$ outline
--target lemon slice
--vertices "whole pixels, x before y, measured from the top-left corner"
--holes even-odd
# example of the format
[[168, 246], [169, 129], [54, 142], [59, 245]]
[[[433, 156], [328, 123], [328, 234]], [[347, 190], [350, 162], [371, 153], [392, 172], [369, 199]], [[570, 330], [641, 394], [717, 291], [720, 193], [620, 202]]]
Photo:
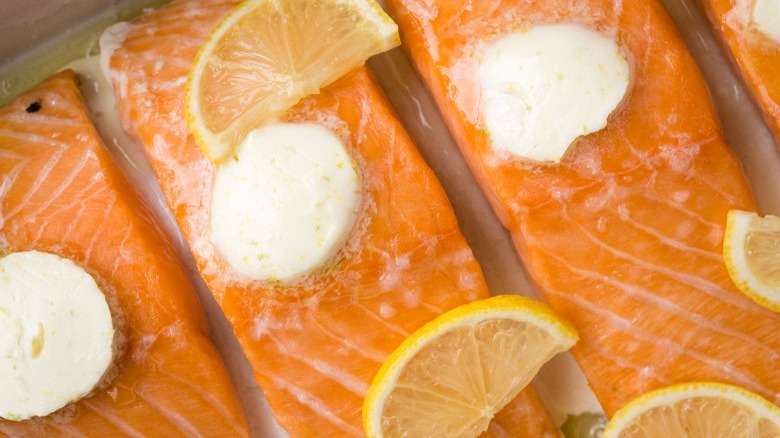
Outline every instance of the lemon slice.
[[408, 337], [392, 354], [383, 365], [374, 379], [366, 397], [363, 408], [364, 427], [368, 437], [476, 437], [487, 428], [492, 417], [512, 400], [531, 381], [542, 365], [555, 355], [572, 347], [578, 339], [577, 331], [560, 319], [546, 306], [534, 300], [517, 296], [499, 296], [462, 306], [443, 314]]
[[731, 210], [728, 215], [727, 225], [724, 240], [723, 250], [725, 260], [730, 276], [739, 289], [760, 305], [776, 312], [780, 312], [780, 218], [775, 216], [761, 217], [755, 213], [737, 210]]
[[224, 160], [250, 131], [274, 119], [307, 95], [313, 94], [361, 65], [370, 57], [400, 44], [396, 25], [373, 0], [249, 0], [239, 5], [218, 24], [199, 51], [188, 75], [185, 110], [188, 124], [197, 142], [209, 158], [218, 162]]
[[680, 384], [647, 393], [630, 402], [617, 412], [603, 433], [602, 438], [652, 438], [665, 437], [688, 438], [737, 437], [765, 438], [780, 437], [780, 409], [760, 396], [744, 389], [726, 384], [705, 382]]

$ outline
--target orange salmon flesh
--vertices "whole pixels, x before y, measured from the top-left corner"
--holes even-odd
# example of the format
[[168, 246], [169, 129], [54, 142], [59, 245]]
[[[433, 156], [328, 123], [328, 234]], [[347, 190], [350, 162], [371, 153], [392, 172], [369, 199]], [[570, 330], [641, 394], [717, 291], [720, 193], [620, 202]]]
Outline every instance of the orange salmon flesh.
[[70, 259], [94, 276], [108, 297], [117, 329], [124, 339], [116, 353], [115, 368], [93, 393], [49, 416], [18, 422], [0, 420], [0, 437], [63, 436], [109, 437], [118, 436], [248, 436], [248, 426], [223, 362], [207, 336], [205, 322], [195, 294], [173, 251], [111, 158], [90, 121], [72, 71], [58, 73], [0, 109], [0, 218], [0, 252], [39, 250]]
[[762, 108], [776, 139], [780, 143], [780, 42], [774, 40], [760, 31], [752, 22], [752, 6], [756, 4], [754, 0], [698, 0], [721, 39], [751, 90], [754, 97]]
[[[187, 74], [198, 49], [214, 26], [238, 2], [230, 1], [181, 0], [147, 13], [132, 23], [109, 61], [124, 127], [145, 145], [168, 203], [192, 249], [202, 275], [227, 316], [279, 423], [293, 436], [363, 436], [361, 409], [369, 384], [386, 358], [408, 335], [446, 310], [489, 295], [480, 268], [458, 227], [454, 213], [436, 177], [426, 165], [394, 115], [371, 73], [362, 68], [300, 103], [289, 112], [286, 121], [318, 123], [336, 132], [355, 159], [362, 183], [364, 209], [342, 252], [318, 271], [295, 283], [267, 283], [245, 279], [226, 263], [208, 239], [209, 208], [215, 167], [198, 148], [185, 122], [183, 96]], [[518, 414], [509, 421], [496, 421], [484, 436], [557, 436], [558, 432], [532, 388], [525, 390], [507, 409]]]
[[[646, 391], [678, 382], [710, 380], [735, 384], [756, 392], [778, 404], [780, 396], [780, 316], [759, 307], [740, 293], [729, 278], [721, 251], [728, 209], [756, 210], [753, 197], [738, 160], [724, 142], [704, 80], [660, 2], [649, 0], [521, 0], [386, 0], [387, 7], [399, 25], [405, 46], [428, 86], [460, 148], [499, 217], [512, 234], [514, 242], [540, 293], [558, 313], [575, 325], [582, 339], [572, 351], [608, 415]], [[495, 155], [488, 133], [481, 129], [479, 107], [472, 102], [481, 92], [477, 69], [486, 44], [510, 32], [523, 30], [538, 23], [579, 23], [615, 40], [630, 65], [631, 83], [626, 96], [603, 130], [577, 139], [559, 164], [545, 164]]]

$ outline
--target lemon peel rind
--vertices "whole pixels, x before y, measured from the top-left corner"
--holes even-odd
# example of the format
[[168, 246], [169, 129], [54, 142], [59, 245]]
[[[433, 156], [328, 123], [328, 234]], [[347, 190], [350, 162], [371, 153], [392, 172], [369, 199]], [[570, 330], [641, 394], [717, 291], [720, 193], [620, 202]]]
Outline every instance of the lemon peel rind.
[[[758, 305], [774, 312], [780, 312], [780, 288], [772, 288], [762, 283], [754, 277], [747, 263], [744, 251], [745, 239], [752, 220], [761, 218], [757, 213], [739, 210], [729, 210], [723, 245], [723, 254], [726, 266], [730, 277], [739, 290]], [[768, 288], [773, 289], [776, 299], [771, 298], [765, 294], [757, 291]]]
[[[548, 306], [534, 299], [515, 295], [501, 295], [472, 302], [443, 313], [407, 337], [385, 361], [373, 380], [364, 401], [362, 417], [365, 431], [369, 438], [382, 437], [381, 426], [382, 408], [386, 399], [405, 366], [430, 341], [455, 328], [479, 323], [488, 319], [509, 319], [550, 328], [548, 332], [560, 346], [553, 351], [553, 355], [569, 349], [580, 339], [576, 329], [569, 323], [561, 318]], [[375, 405], [380, 408], [372, 409]]]
[[703, 397], [724, 398], [735, 401], [751, 409], [762, 417], [770, 419], [780, 428], [780, 408], [759, 395], [741, 387], [724, 383], [712, 382], [691, 382], [677, 384], [647, 392], [632, 400], [619, 409], [610, 421], [602, 434], [602, 438], [619, 438], [621, 433], [631, 424], [634, 419], [652, 409], [668, 406], [687, 399]]

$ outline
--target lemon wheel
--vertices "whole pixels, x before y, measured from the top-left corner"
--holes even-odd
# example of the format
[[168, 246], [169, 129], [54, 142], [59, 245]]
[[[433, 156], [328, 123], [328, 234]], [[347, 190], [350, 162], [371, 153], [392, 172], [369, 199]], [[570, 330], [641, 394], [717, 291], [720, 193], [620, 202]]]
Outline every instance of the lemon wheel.
[[705, 382], [674, 385], [663, 389], [649, 392], [628, 403], [615, 414], [603, 433], [602, 438], [652, 438], [665, 437], [686, 438], [747, 437], [761, 438], [780, 437], [780, 408], [758, 395], [739, 387], [718, 383]]
[[576, 331], [544, 305], [534, 300], [517, 296], [499, 296], [465, 305], [443, 314], [408, 337], [384, 363], [371, 385], [363, 407], [364, 428], [369, 437], [475, 437], [486, 430], [493, 416], [505, 406], [527, 386], [543, 364], [555, 355], [570, 348], [577, 340]]
[[740, 290], [761, 306], [780, 313], [780, 218], [775, 216], [761, 217], [755, 213], [737, 210], [733, 210], [729, 212], [723, 247], [725, 261], [731, 278]]
[[400, 44], [396, 25], [373, 0], [248, 0], [238, 6], [217, 25], [199, 51], [188, 76], [185, 110], [188, 124], [196, 141], [210, 159], [218, 162], [224, 160], [250, 131], [278, 117], [302, 98], [314, 93], [361, 65], [370, 57]]

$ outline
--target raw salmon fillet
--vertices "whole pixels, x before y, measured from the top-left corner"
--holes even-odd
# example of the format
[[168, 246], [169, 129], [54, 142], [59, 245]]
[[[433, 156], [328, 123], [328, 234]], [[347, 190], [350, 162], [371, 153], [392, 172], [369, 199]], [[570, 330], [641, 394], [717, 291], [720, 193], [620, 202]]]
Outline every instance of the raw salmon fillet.
[[47, 417], [18, 422], [0, 420], [0, 436], [17, 437], [44, 436], [88, 436], [93, 437], [136, 436], [248, 436], [248, 426], [222, 360], [206, 335], [207, 330], [197, 298], [174, 253], [111, 158], [90, 121], [72, 71], [58, 73], [0, 110], [0, 252], [39, 250], [69, 258], [92, 274], [107, 294], [114, 312], [116, 329], [122, 336], [114, 369], [93, 394]]
[[[511, 232], [516, 247], [540, 292], [557, 312], [576, 325], [582, 341], [572, 350], [608, 415], [631, 399], [649, 390], [677, 382], [711, 380], [732, 383], [757, 392], [778, 404], [780, 397], [780, 315], [762, 309], [740, 293], [729, 278], [721, 251], [727, 212], [733, 208], [757, 209], [739, 162], [725, 144], [704, 80], [660, 3], [648, 0], [549, 0], [527, 1], [475, 0], [387, 0], [387, 5], [400, 27], [403, 41], [437, 102], [443, 116], [499, 217]], [[499, 157], [493, 152], [488, 135], [481, 127], [475, 97], [480, 93], [476, 67], [484, 42], [532, 24], [571, 22], [587, 25], [616, 40], [631, 66], [631, 84], [625, 98], [604, 130], [579, 138], [558, 165]]]
[[[198, 49], [210, 31], [237, 1], [176, 1], [108, 32], [122, 43], [111, 55], [109, 76], [113, 79], [125, 128], [145, 144], [170, 207], [190, 245], [201, 273], [230, 321], [279, 423], [294, 436], [362, 436], [361, 408], [368, 387], [383, 361], [409, 334], [444, 311], [489, 295], [482, 273], [458, 227], [454, 213], [437, 179], [425, 164], [387, 104], [372, 75], [365, 68], [352, 73], [318, 95], [305, 99], [289, 113], [289, 121], [308, 121], [325, 125], [340, 137], [357, 162], [363, 185], [364, 210], [343, 251], [323, 269], [292, 285], [251, 282], [235, 272], [218, 254], [208, 238], [209, 207], [215, 167], [196, 145], [185, 122], [183, 94], [187, 73]], [[559, 434], [533, 390], [528, 388], [506, 410], [516, 412], [515, 421], [495, 422], [485, 436], [541, 437]]]
[[755, 28], [751, 21], [753, 0], [698, 0], [715, 28], [716, 32], [728, 50], [750, 88], [754, 97], [762, 108], [776, 138], [780, 142], [780, 42], [775, 41]]

